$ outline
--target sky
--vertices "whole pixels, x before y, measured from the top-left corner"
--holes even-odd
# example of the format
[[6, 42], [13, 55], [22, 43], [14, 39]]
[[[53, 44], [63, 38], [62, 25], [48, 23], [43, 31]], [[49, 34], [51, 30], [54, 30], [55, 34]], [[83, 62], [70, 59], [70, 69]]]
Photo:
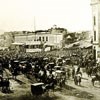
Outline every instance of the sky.
[[51, 28], [53, 25], [57, 25], [58, 27], [62, 27], [68, 29], [68, 31], [76, 31], [91, 30], [92, 26], [92, 13], [90, 3], [91, 0], [0, 0], [0, 30], [9, 31], [24, 31], [22, 30], [31, 31]]

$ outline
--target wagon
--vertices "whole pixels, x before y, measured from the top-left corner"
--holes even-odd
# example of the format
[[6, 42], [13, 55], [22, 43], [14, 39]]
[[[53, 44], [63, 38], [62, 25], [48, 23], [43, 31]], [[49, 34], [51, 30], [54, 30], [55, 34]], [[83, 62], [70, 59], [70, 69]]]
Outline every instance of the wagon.
[[62, 58], [57, 58], [56, 64], [59, 66], [62, 66], [63, 62]]
[[54, 66], [54, 69], [57, 70], [61, 70], [61, 66]]
[[15, 68], [19, 66], [19, 61], [18, 60], [14, 60], [13, 63], [14, 64], [10, 67], [14, 67]]
[[55, 72], [57, 76], [57, 79], [65, 78], [66, 76], [66, 72], [65, 71], [57, 70]]
[[65, 86], [66, 76], [66, 72], [65, 71], [57, 70], [55, 71], [56, 75], [57, 84], [59, 85], [64, 84]]
[[27, 61], [21, 61], [20, 64], [23, 65], [27, 64]]
[[49, 70], [54, 68], [55, 64], [54, 62], [50, 62], [47, 66], [48, 71]]
[[10, 83], [9, 78], [0, 78], [0, 87], [2, 88], [2, 92], [9, 92], [10, 90]]
[[36, 96], [41, 95], [46, 91], [44, 83], [35, 83], [31, 85], [31, 90], [32, 94]]
[[71, 59], [70, 58], [66, 58], [65, 60], [66, 64], [70, 64], [71, 63]]

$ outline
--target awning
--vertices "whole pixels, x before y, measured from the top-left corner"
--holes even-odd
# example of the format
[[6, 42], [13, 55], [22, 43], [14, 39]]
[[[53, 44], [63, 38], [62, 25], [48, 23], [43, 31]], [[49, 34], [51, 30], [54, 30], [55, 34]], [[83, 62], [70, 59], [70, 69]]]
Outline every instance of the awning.
[[81, 40], [80, 45], [79, 47], [82, 48], [87, 48], [92, 46], [92, 44], [88, 42], [84, 41], [82, 41]]
[[75, 42], [68, 45], [65, 45], [65, 48], [69, 48], [77, 46], [81, 45], [80, 44], [79, 40], [78, 42]]
[[46, 45], [50, 46], [54, 46], [54, 44], [49, 42], [47, 42], [43, 45], [47, 46]]
[[67, 45], [66, 44], [64, 48], [68, 48], [75, 47], [73, 48], [77, 47], [82, 48], [87, 48], [92, 46], [92, 44], [88, 42], [84, 41], [79, 41], [74, 43]]
[[11, 44], [15, 45], [24, 45], [26, 43], [21, 43], [20, 43], [15, 42]]
[[31, 42], [26, 42], [26, 45], [41, 45], [41, 42], [39, 41], [35, 41]]

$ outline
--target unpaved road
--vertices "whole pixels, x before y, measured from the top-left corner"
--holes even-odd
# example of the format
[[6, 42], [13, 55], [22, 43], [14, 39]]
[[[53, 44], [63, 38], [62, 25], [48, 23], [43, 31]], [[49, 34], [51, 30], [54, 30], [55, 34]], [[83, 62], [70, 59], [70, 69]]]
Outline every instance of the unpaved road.
[[[86, 74], [84, 72], [83, 76], [84, 80], [83, 78], [82, 81], [81, 86], [78, 86], [74, 85], [73, 79], [68, 80], [68, 84], [66, 81], [66, 86], [64, 88], [60, 89], [59, 87], [55, 89], [55, 92], [54, 93], [50, 92], [48, 97], [45, 93], [42, 97], [38, 97], [38, 100], [100, 100], [100, 90], [98, 82], [94, 85], [96, 85], [96, 87], [93, 87], [91, 83], [91, 78], [88, 78]], [[20, 75], [16, 78], [19, 80], [16, 80], [16, 81], [12, 79], [10, 80], [11, 84], [11, 93], [7, 94], [3, 93], [0, 92], [0, 100], [37, 100], [37, 98], [33, 96], [32, 96], [30, 88], [31, 84], [32, 84], [29, 79], [27, 79], [24, 75]]]

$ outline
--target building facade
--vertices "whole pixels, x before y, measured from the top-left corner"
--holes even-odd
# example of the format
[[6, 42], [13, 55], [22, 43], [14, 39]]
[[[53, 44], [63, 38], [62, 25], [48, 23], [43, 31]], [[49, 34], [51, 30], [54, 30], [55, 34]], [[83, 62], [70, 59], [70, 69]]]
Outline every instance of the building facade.
[[92, 32], [93, 36], [93, 44], [94, 54], [94, 58], [98, 61], [100, 61], [100, 0], [91, 0], [92, 12], [93, 26]]
[[20, 47], [23, 46], [26, 48], [26, 52], [40, 52], [44, 49], [45, 52], [47, 50], [48, 52], [51, 48], [54, 49], [52, 48], [57, 48], [58, 49], [62, 47], [63, 34], [61, 33], [56, 33], [52, 34], [49, 32], [36, 32], [38, 33], [34, 33], [20, 34], [16, 35], [15, 38], [13, 45], [20, 46]]

